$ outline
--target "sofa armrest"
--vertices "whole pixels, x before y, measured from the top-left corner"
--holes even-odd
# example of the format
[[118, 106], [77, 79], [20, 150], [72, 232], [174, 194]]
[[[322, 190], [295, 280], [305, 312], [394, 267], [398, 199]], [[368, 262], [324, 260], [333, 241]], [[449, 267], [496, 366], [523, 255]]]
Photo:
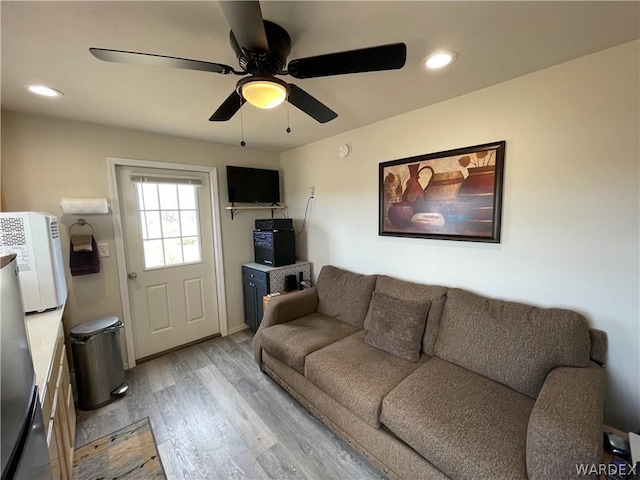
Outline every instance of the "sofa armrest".
[[602, 434], [604, 395], [604, 369], [592, 362], [587, 368], [565, 367], [557, 367], [548, 374], [532, 411], [528, 425], [526, 453], [527, 472], [530, 479], [547, 479], [551, 478], [576, 479], [585, 479], [584, 474], [580, 475], [579, 466], [598, 464], [602, 462]]
[[288, 322], [304, 316], [308, 315], [317, 311], [318, 301], [317, 288], [313, 287], [302, 291], [269, 299], [270, 300], [267, 309], [253, 340], [254, 356], [256, 362], [261, 365], [261, 331], [271, 326]]

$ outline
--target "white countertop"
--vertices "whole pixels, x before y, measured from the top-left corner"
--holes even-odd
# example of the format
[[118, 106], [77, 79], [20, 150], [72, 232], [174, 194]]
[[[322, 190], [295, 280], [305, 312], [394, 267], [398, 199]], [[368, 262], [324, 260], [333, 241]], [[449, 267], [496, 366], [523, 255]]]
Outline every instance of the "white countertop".
[[49, 377], [51, 371], [56, 341], [61, 324], [62, 317], [64, 309], [64, 305], [54, 310], [47, 311], [42, 313], [25, 315], [27, 331], [36, 378], [41, 404], [44, 398], [46, 382]]

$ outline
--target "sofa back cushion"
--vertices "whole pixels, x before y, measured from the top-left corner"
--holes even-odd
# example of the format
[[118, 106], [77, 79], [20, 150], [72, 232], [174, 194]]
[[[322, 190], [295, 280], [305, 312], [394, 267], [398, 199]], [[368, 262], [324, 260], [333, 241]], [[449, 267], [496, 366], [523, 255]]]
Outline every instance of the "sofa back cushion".
[[370, 303], [376, 280], [377, 275], [362, 275], [346, 271], [333, 266], [323, 266], [316, 283], [318, 294], [318, 312], [337, 319], [361, 330], [364, 326], [364, 321]]
[[558, 366], [586, 367], [589, 363], [590, 349], [589, 331], [586, 319], [576, 312], [560, 309], [543, 309], [519, 303], [491, 299], [458, 289], [448, 289], [435, 350], [436, 356], [499, 382], [535, 399], [539, 392], [549, 371]]
[[430, 301], [416, 301], [400, 300], [374, 291], [372, 297], [368, 314], [364, 323], [365, 332], [364, 343], [411, 362], [418, 362], [422, 348], [421, 344], [425, 328], [427, 316], [430, 306]]
[[[379, 275], [376, 280], [375, 291], [384, 295], [400, 300], [420, 302], [429, 302], [431, 305], [428, 312], [426, 326], [422, 340], [422, 348], [423, 352], [429, 355], [434, 355], [434, 347], [446, 297], [447, 289], [441, 286], [420, 284], [397, 279], [383, 275]], [[370, 308], [366, 318], [369, 320], [372, 313]]]

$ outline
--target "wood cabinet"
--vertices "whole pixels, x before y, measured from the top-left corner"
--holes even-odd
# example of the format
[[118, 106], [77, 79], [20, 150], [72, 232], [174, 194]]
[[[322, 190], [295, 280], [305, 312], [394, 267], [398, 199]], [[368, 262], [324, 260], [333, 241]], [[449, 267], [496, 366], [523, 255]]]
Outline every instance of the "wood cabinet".
[[60, 323], [50, 370], [45, 382], [42, 383], [41, 403], [53, 476], [54, 480], [73, 478], [73, 459], [75, 435], [76, 417], [73, 394], [71, 387], [69, 369], [62, 325]]

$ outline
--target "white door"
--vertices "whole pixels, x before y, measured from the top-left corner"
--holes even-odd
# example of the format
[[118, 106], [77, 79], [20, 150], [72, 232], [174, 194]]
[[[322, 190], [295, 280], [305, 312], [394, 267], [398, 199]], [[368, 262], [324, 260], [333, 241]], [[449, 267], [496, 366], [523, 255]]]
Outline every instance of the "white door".
[[131, 309], [135, 354], [137, 360], [219, 333], [212, 223], [211, 200], [207, 173], [118, 166], [117, 172]]

